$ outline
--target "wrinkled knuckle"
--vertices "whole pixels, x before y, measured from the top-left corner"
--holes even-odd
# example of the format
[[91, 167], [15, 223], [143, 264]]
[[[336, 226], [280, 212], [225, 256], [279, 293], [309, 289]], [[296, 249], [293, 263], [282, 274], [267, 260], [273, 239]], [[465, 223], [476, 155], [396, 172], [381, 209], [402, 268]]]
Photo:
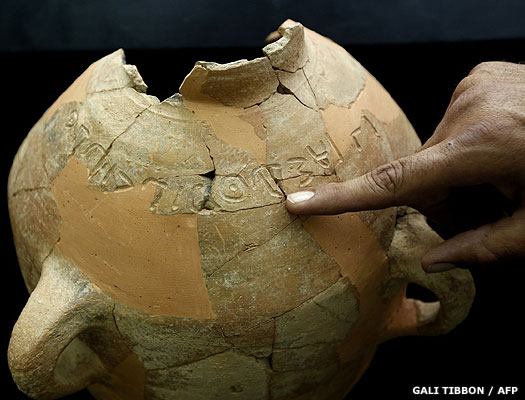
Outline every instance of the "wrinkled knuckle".
[[490, 120], [482, 119], [471, 125], [467, 128], [467, 132], [475, 136], [478, 140], [485, 141], [490, 141], [493, 139], [494, 133], [493, 125]]
[[398, 159], [392, 162], [379, 167], [368, 173], [369, 177], [370, 187], [377, 192], [390, 194], [395, 196], [400, 186], [402, 185], [404, 173], [404, 166]]
[[488, 113], [483, 118], [479, 118], [467, 125], [457, 139], [458, 143], [473, 145], [477, 145], [487, 143], [494, 143], [502, 140], [505, 133], [511, 129], [512, 122], [508, 119], [502, 118], [496, 113]]
[[464, 93], [468, 90], [475, 87], [481, 83], [483, 82], [484, 78], [481, 77], [476, 75], [468, 75], [468, 76], [462, 79], [457, 86], [453, 94], [453, 99], [457, 99], [460, 95]]
[[512, 131], [516, 124], [514, 119], [511, 116], [507, 117], [503, 115], [499, 112], [496, 112], [491, 115], [486, 123], [487, 127], [483, 133], [485, 133], [486, 137], [492, 141], [501, 138], [508, 133]]
[[[483, 81], [476, 78], [468, 81], [461, 86], [453, 95], [448, 112], [450, 114], [463, 113], [468, 109], [473, 108], [486, 101], [487, 89]], [[473, 83], [475, 79], [476, 83]]]
[[487, 61], [479, 64], [474, 67], [471, 71], [469, 75], [482, 74], [487, 73], [489, 74], [495, 71], [504, 67], [508, 63], [497, 61]]

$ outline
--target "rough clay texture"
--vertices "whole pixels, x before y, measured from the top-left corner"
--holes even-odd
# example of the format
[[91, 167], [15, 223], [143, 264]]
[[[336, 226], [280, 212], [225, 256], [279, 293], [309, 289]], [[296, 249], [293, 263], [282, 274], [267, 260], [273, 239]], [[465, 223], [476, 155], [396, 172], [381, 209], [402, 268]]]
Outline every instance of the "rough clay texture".
[[[182, 84], [179, 93], [161, 102], [148, 94], [136, 67], [125, 64], [121, 49], [92, 64], [37, 122], [17, 152], [9, 179], [9, 208], [19, 262], [31, 296], [14, 329], [9, 349], [9, 364], [17, 385], [33, 398], [56, 398], [88, 386], [97, 399], [342, 399], [366, 369], [379, 342], [403, 334], [436, 334], [446, 332], [466, 318], [474, 292], [470, 276], [465, 270], [426, 277], [417, 266], [422, 253], [440, 240], [415, 211], [391, 209], [333, 216], [296, 217], [285, 210], [285, 195], [321, 184], [351, 179], [395, 158], [414, 152], [420, 144], [408, 120], [381, 85], [340, 46], [288, 19], [278, 30], [278, 39], [264, 48], [264, 57], [225, 64], [198, 62]], [[442, 306], [404, 298], [407, 282], [415, 282], [435, 292]]]

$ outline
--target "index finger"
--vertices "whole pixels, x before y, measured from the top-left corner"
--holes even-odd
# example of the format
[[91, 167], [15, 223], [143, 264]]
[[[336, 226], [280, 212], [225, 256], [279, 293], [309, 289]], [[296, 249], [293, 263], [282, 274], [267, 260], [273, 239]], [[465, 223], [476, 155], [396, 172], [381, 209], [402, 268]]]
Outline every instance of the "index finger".
[[474, 162], [463, 162], [465, 157], [455, 140], [449, 140], [381, 166], [360, 177], [340, 183], [332, 183], [320, 186], [309, 191], [290, 194], [287, 198], [286, 205], [289, 211], [296, 214], [336, 214], [344, 212], [387, 208], [391, 206], [416, 204], [421, 201], [428, 201], [429, 197], [455, 186], [471, 185], [479, 183], [485, 178]]

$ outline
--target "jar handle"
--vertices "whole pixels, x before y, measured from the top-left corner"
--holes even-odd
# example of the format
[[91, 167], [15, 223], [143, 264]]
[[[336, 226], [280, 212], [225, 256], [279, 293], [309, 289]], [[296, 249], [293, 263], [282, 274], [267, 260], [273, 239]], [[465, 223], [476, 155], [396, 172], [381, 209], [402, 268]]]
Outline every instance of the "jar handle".
[[112, 305], [96, 287], [74, 266], [67, 262], [54, 250], [43, 263], [41, 277], [30, 297], [13, 329], [8, 351], [8, 363], [17, 386], [30, 397], [40, 399], [54, 399], [77, 391], [87, 387], [95, 378], [105, 374], [106, 370], [98, 356], [79, 340], [75, 340], [79, 334], [89, 328], [99, 326], [112, 312]]
[[433, 302], [425, 302], [415, 299], [403, 297], [399, 306], [393, 313], [384, 333], [383, 341], [394, 337], [410, 335], [437, 335], [449, 332], [466, 318], [473, 302], [475, 294], [475, 289], [472, 277], [468, 270], [456, 269], [444, 272], [431, 274], [425, 272], [421, 267], [421, 259], [428, 250], [442, 242], [441, 238], [427, 225], [424, 217], [415, 210], [407, 208], [405, 214], [397, 219], [395, 233], [389, 250], [390, 270], [390, 277], [385, 288], [390, 287], [392, 293], [401, 288], [405, 288], [408, 283], [417, 284], [434, 293], [439, 301]]

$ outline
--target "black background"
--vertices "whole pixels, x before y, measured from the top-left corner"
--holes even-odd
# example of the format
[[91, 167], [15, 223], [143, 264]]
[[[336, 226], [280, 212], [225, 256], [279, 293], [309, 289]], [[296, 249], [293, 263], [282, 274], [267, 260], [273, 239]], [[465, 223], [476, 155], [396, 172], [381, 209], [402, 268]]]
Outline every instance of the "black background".
[[[408, 337], [396, 339], [381, 345], [370, 367], [348, 397], [354, 400], [389, 397], [397, 399], [418, 398], [411, 393], [414, 386], [519, 386], [520, 392], [512, 398], [525, 398], [524, 391], [523, 292], [525, 274], [523, 264], [498, 268], [472, 271], [477, 287], [477, 295], [468, 319], [448, 335], [436, 337]], [[479, 62], [488, 60], [525, 61], [525, 39], [412, 43], [378, 44], [356, 44], [351, 40], [342, 43], [354, 43], [345, 46], [385, 87], [407, 114], [423, 141], [430, 136], [443, 114], [456, 84]], [[28, 297], [18, 266], [10, 229], [6, 198], [7, 176], [14, 156], [24, 137], [45, 110], [90, 63], [114, 50], [101, 45], [101, 49], [76, 51], [4, 51], [0, 53], [1, 60], [0, 71], [3, 100], [1, 125], [3, 142], [2, 173], [3, 284], [5, 317], [1, 351], [6, 354], [11, 330]], [[152, 48], [126, 50], [128, 64], [136, 64], [149, 87], [148, 93], [163, 99], [176, 92], [182, 80], [197, 60], [224, 62], [261, 56], [260, 46], [222, 48], [218, 47], [185, 48], [156, 50]], [[2, 363], [4, 383], [0, 394], [9, 399], [25, 399], [11, 379], [6, 361]], [[76, 399], [91, 398], [86, 391], [67, 398]], [[412, 294], [425, 297], [425, 293], [413, 289]]]
[[171, 48], [258, 46], [261, 38], [273, 30], [287, 18], [294, 19], [339, 43], [352, 44], [402, 43], [525, 38], [525, 2], [521, 0], [350, 0], [177, 0], [96, 0], [82, 1], [60, 0], [1, 0], [0, 5], [0, 48], [10, 50], [91, 50], [117, 47], [134, 48]]

